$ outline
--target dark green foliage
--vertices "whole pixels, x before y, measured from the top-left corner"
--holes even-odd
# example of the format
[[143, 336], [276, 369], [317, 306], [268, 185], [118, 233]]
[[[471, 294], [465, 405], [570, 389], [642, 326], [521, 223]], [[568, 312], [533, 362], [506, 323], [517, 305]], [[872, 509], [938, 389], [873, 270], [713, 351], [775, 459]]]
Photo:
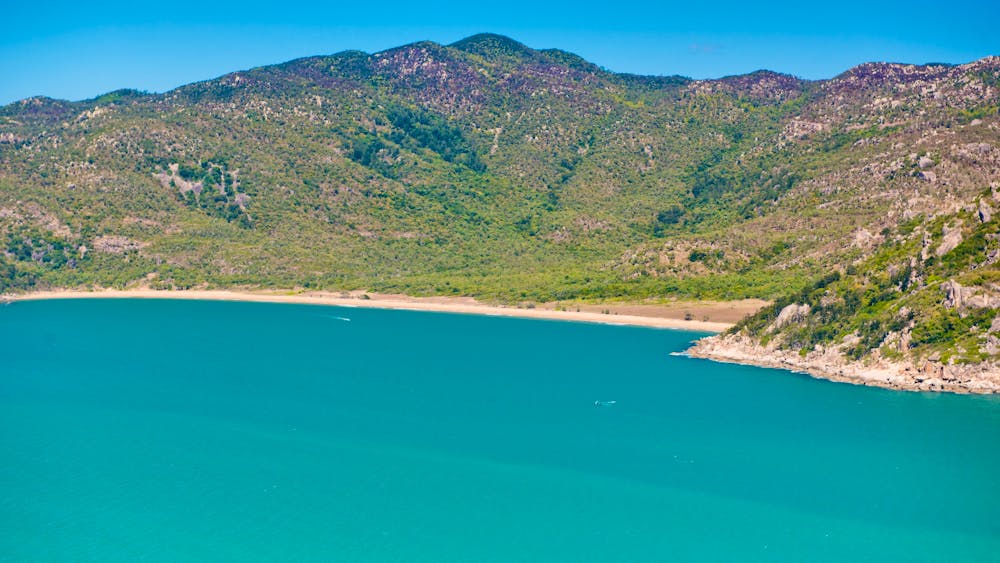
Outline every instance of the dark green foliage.
[[360, 130], [352, 136], [350, 158], [363, 166], [377, 171], [387, 178], [395, 178], [399, 175], [394, 168], [393, 161], [398, 159], [399, 153], [398, 149], [385, 143], [376, 135]]
[[680, 204], [674, 204], [664, 210], [658, 212], [653, 227], [653, 236], [659, 238], [664, 236], [668, 228], [680, 223], [685, 214], [685, 210]]
[[724, 252], [721, 250], [708, 251], [710, 250], [694, 250], [690, 252], [688, 259], [692, 262], [701, 262], [711, 260], [711, 259], [720, 260], [724, 257]]
[[391, 123], [396, 129], [388, 136], [396, 143], [405, 148], [412, 149], [426, 148], [437, 153], [446, 161], [462, 164], [477, 172], [485, 172], [485, 166], [479, 159], [478, 155], [462, 133], [461, 129], [441, 117], [431, 113], [400, 105], [393, 105], [386, 111], [386, 115]]
[[16, 263], [11, 263], [5, 258], [0, 255], [0, 292], [32, 289], [36, 282], [35, 276], [30, 273], [23, 270], [19, 269]]

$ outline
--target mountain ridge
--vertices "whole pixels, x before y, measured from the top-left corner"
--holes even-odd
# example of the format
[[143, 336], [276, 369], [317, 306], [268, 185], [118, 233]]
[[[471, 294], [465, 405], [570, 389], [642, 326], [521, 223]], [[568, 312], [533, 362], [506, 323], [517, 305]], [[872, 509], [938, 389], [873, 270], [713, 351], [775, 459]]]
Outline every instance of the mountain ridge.
[[[815, 83], [824, 83], [852, 76], [868, 69], [890, 69], [903, 76], [902, 70], [919, 71], [937, 69], [950, 69], [975, 65], [985, 65], [1000, 66], [1000, 55], [990, 55], [964, 63], [910, 63], [879, 61], [862, 62], [830, 78], [804, 79], [789, 73], [764, 68], [741, 74], [726, 75], [718, 78], [693, 78], [681, 75], [668, 75], [621, 73], [598, 66], [573, 53], [556, 48], [535, 49], [507, 36], [486, 32], [482, 32], [445, 45], [431, 40], [421, 40], [371, 53], [365, 51], [349, 49], [326, 55], [309, 55], [282, 62], [232, 71], [215, 77], [183, 84], [160, 93], [142, 91], [126, 86], [90, 98], [79, 100], [70, 100], [49, 97], [42, 94], [12, 101], [0, 108], [34, 100], [44, 100], [74, 104], [95, 102], [105, 96], [119, 92], [135, 92], [150, 96], [165, 95], [187, 86], [218, 81], [234, 75], [288, 66], [303, 62], [310, 62], [347, 57], [369, 58], [396, 52], [404, 52], [428, 46], [433, 49], [452, 48], [472, 54], [480, 54], [486, 45], [497, 44], [516, 46], [515, 51], [524, 54], [541, 54], [545, 55], [560, 54], [585, 63], [596, 72], [623, 77], [634, 77], [642, 79], [682, 79], [688, 82], [700, 82], [709, 83], [728, 82], [764, 75], [771, 77], [794, 80], [804, 84]], [[476, 50], [468, 50], [474, 45]]]

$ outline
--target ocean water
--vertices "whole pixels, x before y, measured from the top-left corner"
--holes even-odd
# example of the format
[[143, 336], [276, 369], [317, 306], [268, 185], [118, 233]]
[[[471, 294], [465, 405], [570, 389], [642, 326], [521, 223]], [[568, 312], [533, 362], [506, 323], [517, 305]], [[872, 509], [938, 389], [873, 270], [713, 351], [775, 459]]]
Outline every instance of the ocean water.
[[395, 561], [757, 561], [1000, 561], [1000, 401], [995, 397], [895, 392], [816, 380], [799, 374], [676, 357], [698, 333], [564, 322], [317, 306], [184, 301], [80, 300], [14, 303], [0, 308], [0, 559], [16, 561]]

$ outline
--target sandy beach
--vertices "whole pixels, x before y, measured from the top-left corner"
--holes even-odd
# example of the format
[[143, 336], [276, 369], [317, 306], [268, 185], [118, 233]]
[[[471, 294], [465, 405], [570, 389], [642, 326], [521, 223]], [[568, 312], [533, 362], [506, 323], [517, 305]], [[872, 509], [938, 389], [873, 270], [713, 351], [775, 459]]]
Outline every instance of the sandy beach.
[[180, 299], [288, 303], [443, 312], [628, 325], [661, 328], [713, 332], [724, 331], [740, 318], [757, 310], [767, 302], [757, 300], [747, 300], [731, 302], [684, 302], [624, 304], [568, 304], [546, 303], [531, 307], [500, 306], [485, 304], [468, 297], [414, 297], [401, 295], [354, 292], [331, 293], [326, 292], [204, 290], [100, 289], [91, 291], [77, 290], [58, 290], [6, 295], [4, 300], [19, 301], [50, 299], [116, 298]]

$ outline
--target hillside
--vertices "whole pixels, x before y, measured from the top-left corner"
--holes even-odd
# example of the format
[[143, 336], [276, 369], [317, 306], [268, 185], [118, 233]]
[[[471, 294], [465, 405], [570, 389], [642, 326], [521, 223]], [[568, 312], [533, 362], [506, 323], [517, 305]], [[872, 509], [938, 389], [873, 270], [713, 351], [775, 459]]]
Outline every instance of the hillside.
[[698, 342], [690, 353], [698, 357], [799, 369], [822, 377], [890, 388], [1000, 393], [1000, 269], [1000, 229], [992, 216], [1000, 196], [995, 186], [979, 199], [978, 208], [931, 218], [918, 217], [904, 223], [872, 257], [825, 276], [795, 294], [783, 296], [757, 314], [745, 319], [725, 334]]
[[[806, 355], [838, 345], [854, 360], [883, 361], [916, 357], [977, 364], [996, 359], [997, 229], [993, 210], [1000, 207], [1000, 57], [954, 66], [868, 63], [825, 81], [807, 81], [768, 71], [712, 80], [613, 74], [565, 51], [533, 49], [507, 38], [486, 33], [445, 46], [425, 41], [374, 54], [347, 52], [243, 71], [160, 94], [122, 90], [79, 103], [32, 97], [0, 109], [0, 291], [61, 287], [288, 287], [470, 296], [501, 302], [763, 297], [779, 304], [740, 325], [744, 337]], [[786, 305], [810, 308], [786, 326], [768, 330]], [[950, 308], [945, 286], [969, 298]]]

